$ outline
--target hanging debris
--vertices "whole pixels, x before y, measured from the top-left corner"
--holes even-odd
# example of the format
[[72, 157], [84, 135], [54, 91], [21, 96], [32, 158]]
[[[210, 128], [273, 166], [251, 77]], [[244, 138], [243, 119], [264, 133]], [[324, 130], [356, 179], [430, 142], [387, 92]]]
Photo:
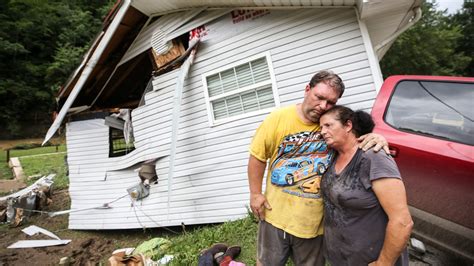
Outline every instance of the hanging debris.
[[15, 193], [0, 198], [0, 221], [5, 222], [14, 227], [21, 225], [25, 218], [30, 216], [33, 212], [42, 210], [43, 208], [51, 203], [52, 188], [53, 180], [55, 174], [50, 174], [52, 175], [45, 176], [36, 181], [35, 183], [28, 187]]

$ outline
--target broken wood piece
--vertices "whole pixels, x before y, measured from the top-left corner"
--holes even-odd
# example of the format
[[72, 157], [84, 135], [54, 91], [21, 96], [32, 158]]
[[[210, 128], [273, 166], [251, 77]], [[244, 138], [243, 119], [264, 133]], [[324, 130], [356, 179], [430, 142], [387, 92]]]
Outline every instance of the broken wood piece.
[[18, 157], [11, 157], [9, 161], [9, 166], [12, 170], [14, 177], [15, 180], [22, 180], [24, 177], [24, 172]]
[[171, 62], [183, 54], [185, 51], [183, 44], [179, 41], [173, 40], [171, 49], [165, 54], [159, 54], [153, 49], [151, 49], [152, 54], [154, 59], [155, 66], [156, 66], [155, 70], [156, 70], [162, 67]]

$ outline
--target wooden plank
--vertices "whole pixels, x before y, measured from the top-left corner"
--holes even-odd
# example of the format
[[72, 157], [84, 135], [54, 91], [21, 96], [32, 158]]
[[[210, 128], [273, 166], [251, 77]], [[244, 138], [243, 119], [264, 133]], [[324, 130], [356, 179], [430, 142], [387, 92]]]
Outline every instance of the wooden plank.
[[162, 54], [158, 55], [156, 51], [153, 49], [151, 49], [152, 54], [157, 67], [158, 68], [154, 70], [157, 70], [162, 67], [171, 62], [180, 56], [185, 52], [185, 49], [183, 45], [180, 41], [174, 40], [173, 39], [171, 48], [166, 54]]

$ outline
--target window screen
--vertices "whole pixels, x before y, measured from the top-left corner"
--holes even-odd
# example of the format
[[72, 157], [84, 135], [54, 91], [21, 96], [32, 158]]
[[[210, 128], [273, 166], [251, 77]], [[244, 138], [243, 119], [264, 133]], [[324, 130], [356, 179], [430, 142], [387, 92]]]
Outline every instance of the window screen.
[[124, 138], [123, 131], [112, 127], [109, 127], [109, 157], [116, 157], [125, 155], [129, 153], [135, 149], [133, 142], [126, 143]]

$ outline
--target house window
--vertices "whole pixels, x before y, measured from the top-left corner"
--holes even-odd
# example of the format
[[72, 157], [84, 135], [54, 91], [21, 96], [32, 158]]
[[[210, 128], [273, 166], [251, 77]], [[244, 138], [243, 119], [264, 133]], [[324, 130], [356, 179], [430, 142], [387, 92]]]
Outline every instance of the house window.
[[237, 63], [233, 66], [228, 66], [222, 69], [203, 75], [203, 80], [207, 104], [211, 125], [233, 120], [259, 113], [267, 112], [272, 108], [279, 106], [279, 102], [276, 89], [269, 53], [265, 53]]
[[117, 129], [118, 128], [109, 127], [109, 157], [116, 157], [125, 155], [129, 153], [135, 149], [133, 142], [126, 143], [124, 136], [123, 130]]

